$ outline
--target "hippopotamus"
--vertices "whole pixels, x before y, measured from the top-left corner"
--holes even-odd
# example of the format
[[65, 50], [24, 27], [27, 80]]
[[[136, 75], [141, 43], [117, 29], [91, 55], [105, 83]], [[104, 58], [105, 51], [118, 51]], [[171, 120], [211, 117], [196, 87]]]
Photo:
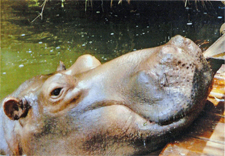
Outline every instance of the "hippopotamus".
[[157, 47], [140, 50], [128, 53], [103, 64], [93, 56], [87, 54], [79, 57], [71, 67], [66, 69], [62, 61], [54, 73], [36, 76], [26, 81], [22, 84], [14, 92], [3, 99], [0, 110], [0, 154], [19, 155], [132, 155], [148, 153], [162, 146], [172, 138], [178, 135], [192, 123], [202, 110], [212, 86], [213, 72], [202, 52], [194, 42], [187, 38], [177, 35], [171, 39], [168, 43]]

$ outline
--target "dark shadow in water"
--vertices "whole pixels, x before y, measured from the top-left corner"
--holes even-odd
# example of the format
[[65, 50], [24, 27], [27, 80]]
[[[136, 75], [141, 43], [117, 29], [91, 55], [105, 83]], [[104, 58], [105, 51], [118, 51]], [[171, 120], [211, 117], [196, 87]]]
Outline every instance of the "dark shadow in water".
[[18, 19], [8, 19], [6, 20], [21, 27], [25, 27], [31, 33], [23, 37], [19, 36], [15, 38], [20, 41], [37, 43], [38, 42], [43, 42], [56, 47], [62, 45], [66, 46], [69, 44], [72, 48], [76, 48], [78, 43], [84, 51], [96, 51], [93, 53], [109, 54], [113, 56], [112, 58], [116, 57], [133, 50], [156, 46], [163, 44], [169, 40], [173, 35], [180, 34], [190, 38], [193, 40], [209, 40], [209, 44], [213, 43], [219, 36], [218, 30], [220, 26], [224, 21], [224, 5], [220, 2], [213, 2], [197, 3], [190, 1], [185, 9], [184, 1], [132, 1], [129, 5], [125, 0], [120, 6], [117, 1], [113, 1], [112, 7], [110, 7], [110, 1], [103, 1], [93, 1], [92, 8], [89, 0], [86, 13], [85, 10], [85, 3], [77, 1], [67, 1], [62, 5], [62, 1], [48, 1], [44, 9], [43, 20], [39, 18], [31, 24], [30, 22], [41, 12], [41, 7], [28, 7], [28, 4], [24, 1], [20, 1], [20, 3], [7, 2], [12, 6], [14, 14], [21, 17]]

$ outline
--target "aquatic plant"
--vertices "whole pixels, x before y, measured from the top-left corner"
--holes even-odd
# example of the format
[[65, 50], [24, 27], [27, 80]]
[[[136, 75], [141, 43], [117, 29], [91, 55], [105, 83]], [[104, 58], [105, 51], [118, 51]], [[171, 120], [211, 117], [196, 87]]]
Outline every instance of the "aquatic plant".
[[[31, 23], [35, 21], [37, 18], [41, 17], [41, 21], [43, 18], [43, 13], [46, 3], [48, 0], [44, 0], [43, 4], [41, 5], [42, 7], [41, 13], [33, 20], [32, 19]], [[62, 1], [63, 1], [64, 0], [62, 0]]]

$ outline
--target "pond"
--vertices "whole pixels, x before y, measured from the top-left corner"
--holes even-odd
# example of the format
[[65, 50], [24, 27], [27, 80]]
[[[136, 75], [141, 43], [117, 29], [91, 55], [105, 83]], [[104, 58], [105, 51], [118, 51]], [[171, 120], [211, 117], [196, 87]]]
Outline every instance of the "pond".
[[205, 43], [202, 48], [208, 47], [220, 36], [219, 31], [220, 27], [224, 21], [224, 13], [225, 7], [220, 1], [214, 2], [197, 2], [189, 1], [186, 7], [184, 1], [131, 1], [129, 5], [125, 0], [120, 4], [115, 0], [110, 8], [110, 1], [96, 1], [91, 5], [89, 0], [87, 4], [77, 1], [47, 1], [44, 10], [43, 19], [39, 18], [33, 21], [41, 11], [40, 3], [37, 1], [29, 1], [23, 0], [19, 1], [1, 0], [1, 45], [0, 88], [0, 100], [15, 90], [24, 81], [36, 75], [54, 72], [58, 65], [60, 60], [64, 62], [67, 68], [73, 64], [78, 57], [83, 54], [92, 54], [103, 63], [128, 52], [161, 45], [169, 41], [170, 38], [178, 34], [189, 38], [199, 43]]

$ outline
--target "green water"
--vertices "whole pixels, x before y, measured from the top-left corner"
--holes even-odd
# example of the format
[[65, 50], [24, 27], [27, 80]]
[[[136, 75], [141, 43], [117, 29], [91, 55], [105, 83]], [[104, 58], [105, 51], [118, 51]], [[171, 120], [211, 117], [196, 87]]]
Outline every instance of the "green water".
[[[1, 40], [0, 93], [0, 100], [15, 90], [24, 81], [36, 75], [54, 72], [61, 59], [68, 68], [80, 55], [88, 53], [94, 55], [103, 63], [130, 51], [157, 46], [165, 43], [174, 35], [179, 34], [188, 37], [195, 41], [200, 40], [209, 42], [206, 46], [212, 44], [219, 36], [219, 29], [224, 20], [224, 6], [221, 2], [207, 3], [206, 8], [196, 9], [193, 5], [186, 9], [183, 2], [149, 2], [145, 4], [136, 5], [136, 2], [131, 2], [130, 6], [124, 1], [121, 10], [126, 12], [120, 12], [120, 8], [110, 12], [110, 7], [104, 11], [98, 4], [86, 12], [84, 5], [80, 4], [76, 7], [65, 3], [63, 9], [59, 1], [58, 7], [50, 1], [46, 4], [43, 20], [38, 19], [32, 23], [31, 22], [38, 14], [41, 10], [40, 6], [30, 7], [26, 1], [14, 0], [1, 0]], [[132, 3], [135, 7], [131, 8], [127, 11], [125, 6], [132, 7]], [[103, 4], [108, 6], [108, 3]]]

